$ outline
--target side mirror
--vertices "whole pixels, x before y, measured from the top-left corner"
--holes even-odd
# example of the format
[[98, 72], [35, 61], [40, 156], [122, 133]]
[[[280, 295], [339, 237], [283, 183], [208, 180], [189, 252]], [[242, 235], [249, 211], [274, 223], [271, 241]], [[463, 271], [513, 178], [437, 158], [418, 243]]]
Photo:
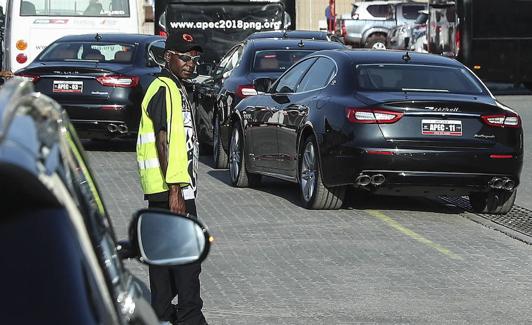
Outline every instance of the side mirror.
[[212, 71], [214, 68], [214, 64], [212, 63], [203, 63], [199, 65], [198, 65], [196, 69], [198, 75], [210, 75]]
[[274, 80], [269, 78], [258, 78], [254, 80], [253, 83], [255, 90], [259, 93], [268, 93], [272, 84], [273, 84]]
[[[127, 243], [123, 242], [119, 242], [119, 254], [122, 258], [127, 257], [138, 257], [141, 262], [151, 265], [168, 266], [182, 265], [202, 261], [207, 257], [212, 239], [205, 227], [198, 221], [183, 215], [177, 215], [165, 210], [147, 209], [138, 211], [130, 225], [129, 234], [129, 248]], [[120, 252], [122, 248], [125, 252]]]

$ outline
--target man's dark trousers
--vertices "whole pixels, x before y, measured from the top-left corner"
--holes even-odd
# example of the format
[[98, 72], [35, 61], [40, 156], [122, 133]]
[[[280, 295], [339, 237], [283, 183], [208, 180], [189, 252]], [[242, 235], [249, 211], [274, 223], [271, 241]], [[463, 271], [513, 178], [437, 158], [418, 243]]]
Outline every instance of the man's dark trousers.
[[[188, 265], [168, 267], [166, 266], [149, 266], [149, 275], [151, 294], [151, 304], [160, 320], [169, 321], [176, 324], [191, 325], [200, 325], [207, 324], [201, 310], [203, 302], [200, 296], [200, 288], [199, 275], [201, 271], [201, 263], [194, 263]], [[195, 200], [185, 200], [186, 207], [186, 211], [193, 216], [197, 215], [196, 211]], [[161, 202], [149, 201], [149, 208], [169, 209], [169, 202], [165, 201]], [[177, 315], [175, 306], [171, 304], [172, 299], [177, 295], [178, 297], [178, 308]]]

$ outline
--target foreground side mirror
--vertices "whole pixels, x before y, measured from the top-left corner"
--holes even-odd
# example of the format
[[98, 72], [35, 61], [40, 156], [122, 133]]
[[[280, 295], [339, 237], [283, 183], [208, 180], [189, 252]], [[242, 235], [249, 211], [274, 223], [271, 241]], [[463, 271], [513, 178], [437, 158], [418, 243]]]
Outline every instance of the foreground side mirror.
[[254, 80], [253, 83], [255, 90], [259, 93], [268, 93], [272, 84], [273, 84], [274, 80], [269, 78], [258, 78]]
[[182, 265], [202, 261], [207, 257], [212, 239], [205, 227], [198, 221], [183, 215], [177, 215], [165, 210], [145, 209], [137, 212], [130, 226], [129, 235], [130, 239], [129, 242], [119, 242], [119, 253], [122, 258], [129, 257], [137, 257], [141, 262], [152, 265], [169, 266]]

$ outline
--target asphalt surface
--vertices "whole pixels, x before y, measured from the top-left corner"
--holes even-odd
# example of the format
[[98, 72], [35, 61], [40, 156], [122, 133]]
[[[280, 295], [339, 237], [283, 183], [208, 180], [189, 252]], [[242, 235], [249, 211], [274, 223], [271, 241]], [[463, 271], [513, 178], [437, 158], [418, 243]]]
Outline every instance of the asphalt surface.
[[[237, 189], [230, 186], [227, 170], [212, 170], [210, 160], [203, 156], [200, 165], [198, 211], [200, 218], [207, 223], [216, 239], [210, 255], [203, 265], [202, 280], [202, 295], [205, 303], [204, 312], [210, 324], [497, 324], [528, 324], [532, 318], [530, 306], [530, 288], [532, 284], [532, 247], [501, 232], [474, 221], [466, 210], [428, 199], [383, 197], [353, 198], [346, 208], [336, 211], [311, 211], [299, 207], [296, 185], [267, 178], [262, 187], [255, 189]], [[133, 144], [122, 142], [108, 144], [87, 143], [88, 155], [119, 238], [125, 238], [131, 213], [145, 206], [138, 183]], [[126, 263], [134, 273], [147, 281], [147, 268], [134, 261]]]

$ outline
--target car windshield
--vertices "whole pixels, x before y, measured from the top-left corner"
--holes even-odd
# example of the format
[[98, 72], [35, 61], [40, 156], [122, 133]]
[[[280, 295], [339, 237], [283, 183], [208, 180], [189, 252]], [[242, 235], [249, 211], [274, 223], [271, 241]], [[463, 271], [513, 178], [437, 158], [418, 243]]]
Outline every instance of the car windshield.
[[78, 0], [74, 1], [62, 0], [57, 0], [55, 1], [22, 1], [20, 8], [20, 16], [45, 16], [56, 17], [60, 16], [77, 17], [92, 17], [96, 16], [119, 17], [129, 17], [130, 13], [129, 5], [129, 1], [103, 0]]
[[467, 69], [458, 67], [400, 64], [369, 64], [365, 65], [358, 65], [356, 69], [356, 79], [359, 90], [380, 91], [438, 92], [447, 93], [470, 94], [480, 94], [484, 93], [483, 87]]
[[314, 52], [307, 50], [260, 50], [255, 53], [253, 67], [252, 71], [257, 72], [281, 72], [286, 70], [295, 63], [307, 55]]
[[93, 61], [114, 63], [127, 64], [131, 63], [136, 46], [132, 44], [115, 43], [107, 42], [60, 42], [50, 45], [37, 59], [37, 61]]

